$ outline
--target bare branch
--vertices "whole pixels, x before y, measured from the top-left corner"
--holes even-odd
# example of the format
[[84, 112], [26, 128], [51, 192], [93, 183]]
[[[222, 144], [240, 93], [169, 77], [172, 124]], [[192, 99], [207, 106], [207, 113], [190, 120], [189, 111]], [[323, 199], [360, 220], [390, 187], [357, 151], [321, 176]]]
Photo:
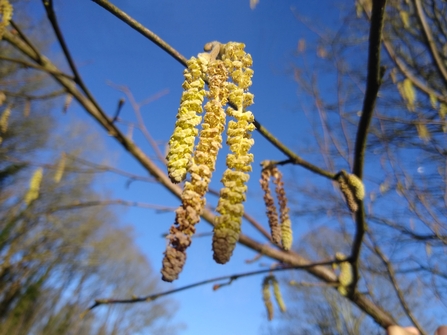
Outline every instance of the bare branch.
[[375, 245], [374, 250], [380, 258], [387, 269], [387, 273], [390, 280], [397, 295], [402, 307], [410, 320], [422, 335], [427, 335], [427, 334], [417, 320], [413, 314], [407, 303], [396, 279], [394, 270], [392, 264], [390, 263], [377, 245]]
[[49, 209], [46, 213], [52, 213], [60, 211], [71, 210], [81, 208], [99, 206], [121, 205], [125, 206], [145, 208], [157, 210], [155, 211], [160, 212], [172, 212], [176, 210], [176, 207], [170, 207], [139, 202], [131, 201], [127, 201], [119, 199], [113, 200], [103, 200], [83, 202], [78, 201], [74, 203], [55, 207]]
[[416, 11], [417, 17], [421, 25], [424, 36], [429, 47], [430, 53], [436, 66], [441, 74], [445, 85], [447, 85], [447, 69], [444, 64], [440, 56], [435, 43], [431, 29], [427, 22], [422, 5], [420, 0], [414, 0]]
[[[295, 266], [291, 267], [287, 266], [282, 267], [273, 269], [268, 269], [260, 270], [238, 274], [223, 276], [201, 281], [196, 283], [184, 286], [176, 289], [163, 292], [143, 297], [139, 297], [127, 299], [115, 299], [111, 298], [105, 299], [96, 299], [95, 302], [88, 310], [91, 310], [101, 305], [110, 304], [122, 304], [153, 301], [161, 297], [165, 296], [185, 290], [215, 282], [220, 281], [228, 280], [231, 282], [240, 278], [252, 276], [266, 273], [283, 271], [290, 270], [302, 270], [309, 269], [314, 267], [319, 266], [331, 265], [340, 262], [337, 260], [329, 260], [331, 261], [320, 262], [299, 266]], [[225, 285], [229, 285], [226, 282]]]
[[70, 79], [74, 79], [71, 75], [58, 71], [54, 71], [42, 68], [42, 67], [26, 61], [20, 59], [3, 56], [0, 55], [0, 60], [10, 61], [11, 62], [19, 64], [25, 67], [26, 68], [32, 68], [52, 74], [64, 76]]
[[[370, 123], [372, 118], [378, 93], [381, 83], [384, 70], [380, 65], [380, 53], [386, 0], [377, 0], [372, 2], [373, 6], [370, 28], [368, 60], [368, 68], [366, 88], [361, 117], [359, 123], [357, 132], [354, 158], [353, 173], [362, 180], [367, 137]], [[365, 213], [363, 201], [359, 201], [359, 208], [355, 215], [356, 227], [356, 232], [352, 246], [351, 259], [353, 267], [353, 280], [352, 287], [354, 290], [359, 279], [359, 260], [363, 238], [367, 228], [367, 224], [365, 218]]]

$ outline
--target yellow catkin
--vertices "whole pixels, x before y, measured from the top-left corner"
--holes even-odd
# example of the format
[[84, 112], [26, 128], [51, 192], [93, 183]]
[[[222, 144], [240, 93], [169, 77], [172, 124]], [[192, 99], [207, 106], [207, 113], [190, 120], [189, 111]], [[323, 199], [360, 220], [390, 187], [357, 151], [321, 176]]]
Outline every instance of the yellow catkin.
[[66, 161], [66, 157], [65, 153], [62, 153], [61, 157], [56, 167], [56, 171], [53, 179], [55, 183], [59, 183], [61, 180], [63, 176], [65, 169]]
[[0, 132], [4, 134], [7, 131], [8, 127], [9, 118], [11, 113], [11, 107], [9, 104], [5, 109], [0, 117]]
[[291, 221], [289, 215], [289, 209], [287, 205], [287, 199], [284, 188], [284, 184], [282, 180], [282, 174], [276, 166], [272, 168], [273, 181], [276, 186], [275, 190], [277, 197], [280, 209], [280, 217], [281, 221], [280, 225], [281, 229], [281, 234], [282, 246], [284, 250], [290, 250], [292, 246], [293, 242], [293, 234], [291, 226]]
[[8, 0], [0, 0], [0, 13], [1, 17], [0, 26], [0, 41], [2, 38], [4, 33], [7, 26], [9, 25], [12, 18], [13, 11], [13, 7]]
[[349, 186], [350, 186], [357, 201], [360, 201], [364, 199], [365, 195], [365, 191], [363, 183], [356, 175], [352, 174], [348, 174], [346, 179]]
[[0, 91], [0, 106], [2, 106], [6, 99], [6, 94], [5, 96], [4, 92]]
[[268, 319], [270, 321], [272, 320], [274, 315], [273, 310], [273, 305], [271, 300], [270, 285], [271, 280], [271, 276], [266, 276], [268, 277], [265, 277], [262, 283], [262, 291], [263, 301], [267, 311]]
[[[227, 103], [228, 90], [226, 88], [228, 73], [222, 61], [216, 60], [210, 63], [207, 69], [207, 73], [209, 84], [209, 92], [207, 96], [209, 100], [205, 106], [205, 112], [204, 120], [200, 134], [199, 140], [192, 159], [193, 163], [188, 170], [191, 176], [191, 180], [186, 182], [182, 194], [182, 204], [176, 211], [176, 218], [175, 223], [171, 228], [168, 238], [168, 245], [163, 262], [162, 275], [162, 279], [166, 281], [172, 281], [178, 278], [178, 275], [182, 269], [183, 265], [178, 262], [179, 252], [185, 254], [184, 260], [186, 257], [186, 250], [192, 242], [190, 238], [195, 232], [195, 225], [199, 222], [202, 211], [205, 205], [205, 195], [208, 190], [208, 186], [210, 182], [212, 173], [215, 169], [215, 164], [222, 141], [222, 133], [225, 127], [225, 120], [226, 116], [222, 106]], [[170, 264], [170, 259], [174, 260], [176, 264]], [[177, 258], [171, 255], [177, 254]]]
[[275, 299], [281, 312], [283, 313], [286, 312], [286, 308], [280, 289], [279, 284], [276, 278], [277, 277], [272, 276], [271, 281], [272, 286]]
[[335, 256], [336, 260], [342, 261], [339, 265], [340, 271], [339, 277], [338, 279], [340, 284], [338, 288], [339, 293], [345, 296], [348, 294], [348, 287], [352, 284], [353, 278], [352, 268], [351, 264], [347, 261], [343, 261], [347, 258], [346, 257], [345, 255], [339, 252], [337, 252]]
[[271, 193], [270, 187], [271, 171], [268, 167], [269, 162], [267, 161], [260, 164], [266, 167], [262, 169], [260, 183], [262, 189], [264, 192], [264, 201], [266, 208], [266, 212], [271, 232], [272, 242], [281, 247], [281, 232], [278, 215], [275, 205], [274, 199]]
[[351, 212], [355, 213], [358, 209], [358, 202], [362, 201], [365, 195], [365, 191], [363, 183], [358, 177], [353, 174], [349, 174], [343, 170], [337, 175], [336, 181], [337, 179], [341, 191], [344, 196], [348, 206]]
[[186, 178], [186, 174], [192, 163], [192, 155], [195, 139], [198, 134], [196, 127], [200, 124], [202, 117], [197, 114], [202, 114], [202, 105], [205, 95], [203, 75], [206, 70], [207, 60], [202, 57], [197, 58], [193, 57], [187, 63], [187, 68], [184, 72], [184, 76], [185, 80], [182, 86], [184, 90], [181, 99], [174, 131], [169, 141], [169, 150], [167, 156], [168, 175], [173, 183], [180, 183]]
[[27, 205], [29, 205], [39, 197], [39, 195], [40, 187], [43, 175], [43, 169], [39, 167], [33, 174], [30, 182], [30, 186], [27, 193], [26, 194], [24, 200]]
[[249, 178], [248, 172], [252, 171], [251, 164], [255, 158], [248, 152], [255, 141], [251, 137], [251, 132], [255, 129], [253, 114], [245, 109], [253, 103], [253, 95], [245, 91], [250, 87], [253, 70], [249, 68], [252, 64], [251, 56], [244, 51], [245, 44], [231, 42], [222, 47], [221, 55], [225, 65], [229, 71], [232, 82], [227, 85], [229, 92], [229, 101], [236, 106], [237, 110], [229, 106], [226, 112], [228, 116], [234, 117], [237, 121], [229, 121], [227, 129], [227, 143], [231, 152], [227, 157], [226, 162], [227, 168], [221, 180], [224, 186], [221, 190], [218, 204], [216, 211], [221, 215], [216, 217], [213, 238], [213, 258], [218, 263], [223, 264], [229, 261], [239, 237], [244, 209], [243, 205], [247, 188], [246, 183]]
[[405, 101], [407, 105], [408, 110], [412, 112], [416, 111], [415, 110], [416, 94], [416, 92], [410, 79], [407, 78], [402, 82], [398, 84], [398, 89], [402, 97]]

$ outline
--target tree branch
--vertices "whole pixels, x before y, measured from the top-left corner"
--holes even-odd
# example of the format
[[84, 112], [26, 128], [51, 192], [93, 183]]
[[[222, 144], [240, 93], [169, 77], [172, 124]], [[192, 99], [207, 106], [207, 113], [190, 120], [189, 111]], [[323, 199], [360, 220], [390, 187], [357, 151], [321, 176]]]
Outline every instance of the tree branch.
[[25, 67], [32, 68], [49, 73], [64, 76], [70, 79], [74, 79], [71, 75], [58, 71], [50, 71], [32, 63], [20, 59], [16, 59], [0, 55], [0, 60], [10, 61], [11, 62], [19, 64]]
[[416, 11], [417, 17], [421, 26], [422, 30], [430, 51], [433, 60], [442, 76], [441, 76], [443, 80], [445, 85], [447, 86], [447, 70], [438, 52], [433, 36], [431, 29], [427, 22], [422, 5], [420, 0], [414, 0]]
[[120, 205], [127, 206], [144, 208], [153, 209], [159, 212], [174, 212], [177, 208], [158, 205], [151, 204], [132, 201], [127, 201], [119, 199], [113, 200], [102, 200], [83, 202], [78, 201], [70, 204], [54, 207], [49, 209], [46, 213], [52, 213], [60, 211], [71, 210], [79, 208], [91, 207], [96, 206], [101, 206]]
[[[175, 289], [142, 297], [138, 297], [127, 299], [115, 299], [111, 298], [103, 299], [96, 299], [95, 302], [88, 310], [92, 310], [97, 307], [101, 305], [108, 304], [120, 304], [144, 302], [153, 301], [161, 297], [165, 296], [185, 290], [215, 282], [219, 281], [230, 280], [231, 282], [238, 279], [251, 276], [268, 273], [289, 270], [302, 270], [309, 269], [316, 266], [323, 266], [330, 265], [341, 262], [337, 260], [331, 260], [329, 261], [319, 262], [300, 266], [296, 266], [292, 267], [288, 266], [272, 269], [266, 269], [231, 275], [218, 277], [201, 281]], [[336, 284], [330, 286], [336, 286]]]
[[[356, 137], [353, 173], [362, 179], [367, 138], [369, 127], [373, 114], [378, 93], [384, 72], [384, 69], [380, 67], [380, 55], [386, 0], [373, 0], [373, 4], [369, 38], [368, 64], [368, 68], [365, 97], [363, 103], [362, 114], [359, 123]], [[353, 292], [359, 279], [359, 261], [362, 243], [364, 235], [367, 229], [367, 224], [365, 218], [365, 213], [363, 201], [359, 201], [359, 209], [355, 214], [356, 230], [351, 253], [351, 259], [353, 267], [353, 282], [351, 287]]]
[[42, 0], [48, 18], [56, 35], [58, 41], [63, 51], [65, 57], [74, 75], [74, 81], [82, 90], [88, 98], [90, 102], [94, 104], [97, 110], [102, 116], [106, 120], [110, 122], [108, 118], [105, 113], [104, 113], [95, 99], [84, 83], [79, 73], [63, 36], [58, 24], [56, 15], [55, 15], [53, 7], [53, 0]]
[[373, 249], [380, 258], [385, 266], [387, 270], [387, 274], [391, 282], [401, 304], [401, 305], [408, 317], [416, 328], [417, 328], [421, 335], [427, 335], [427, 334], [417, 320], [410, 309], [405, 299], [402, 291], [399, 286], [398, 282], [396, 281], [395, 274], [392, 264], [387, 260], [385, 256], [376, 244]]

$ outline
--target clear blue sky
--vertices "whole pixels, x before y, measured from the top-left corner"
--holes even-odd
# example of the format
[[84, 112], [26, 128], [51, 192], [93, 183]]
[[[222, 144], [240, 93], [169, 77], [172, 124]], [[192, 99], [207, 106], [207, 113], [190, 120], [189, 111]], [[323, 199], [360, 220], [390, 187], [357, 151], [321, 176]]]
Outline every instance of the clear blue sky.
[[[338, 17], [338, 13], [331, 1], [283, 1], [261, 0], [255, 10], [250, 9], [249, 0], [192, 0], [188, 1], [114, 0], [112, 2], [157, 34], [188, 58], [201, 52], [204, 44], [215, 39], [221, 42], [238, 41], [246, 44], [246, 50], [253, 56], [255, 72], [251, 91], [255, 94], [255, 105], [251, 108], [256, 118], [287, 144], [293, 147], [306, 136], [308, 129], [302, 114], [298, 112], [297, 87], [290, 72], [299, 38], [314, 39], [314, 35], [294, 17], [291, 7], [304, 16], [317, 17], [325, 23]], [[137, 100], [141, 101], [164, 90], [169, 90], [167, 94], [142, 109], [145, 122], [153, 137], [162, 144], [168, 140], [173, 128], [181, 92], [183, 67], [170, 56], [90, 0], [56, 1], [55, 6], [64, 35], [80, 71], [88, 86], [108, 113], [113, 115], [117, 102], [124, 95], [106, 84], [110, 82], [129, 87]], [[185, 323], [187, 327], [183, 334], [211, 334], [215, 335], [234, 334], [258, 334], [267, 324], [261, 293], [262, 276], [242, 279], [214, 293], [210, 284], [174, 295], [180, 308], [174, 320]], [[210, 236], [196, 239], [188, 251], [188, 260], [180, 279], [172, 284], [164, 284], [165, 289], [183, 286], [204, 279], [259, 269], [259, 263], [248, 265], [244, 261], [256, 256], [243, 246], [238, 246], [230, 262], [224, 266], [215, 264], [212, 257]], [[158, 214], [146, 209], [128, 209], [122, 219], [134, 227], [137, 244], [147, 256], [156, 272], [160, 270], [165, 241], [161, 235], [167, 232], [174, 219], [173, 213]], [[158, 185], [136, 182], [126, 189], [125, 180], [114, 176], [106, 187], [112, 192], [109, 197], [175, 207], [180, 203]], [[285, 158], [255, 133], [255, 169], [249, 185], [250, 200], [246, 206], [247, 211], [267, 227], [259, 184], [259, 162], [265, 159], [280, 159]], [[147, 175], [112, 139], [106, 139], [107, 147], [114, 153], [112, 159], [118, 167], [142, 175]], [[104, 133], [78, 106], [69, 111], [87, 120], [92, 128]], [[130, 105], [126, 103], [121, 114], [122, 118], [131, 122], [136, 121]], [[220, 189], [219, 175], [223, 170], [224, 154], [220, 155], [220, 167], [216, 172], [212, 186]], [[140, 134], [135, 131], [134, 136], [146, 152], [152, 153]], [[198, 233], [210, 232], [212, 227], [202, 222], [198, 227]], [[244, 222], [243, 232], [251, 235], [252, 229]], [[97, 162], [107, 158], [98, 153]], [[295, 235], [301, 227], [295, 226]], [[264, 240], [257, 234], [258, 241]], [[263, 264], [270, 264], [266, 258]]]

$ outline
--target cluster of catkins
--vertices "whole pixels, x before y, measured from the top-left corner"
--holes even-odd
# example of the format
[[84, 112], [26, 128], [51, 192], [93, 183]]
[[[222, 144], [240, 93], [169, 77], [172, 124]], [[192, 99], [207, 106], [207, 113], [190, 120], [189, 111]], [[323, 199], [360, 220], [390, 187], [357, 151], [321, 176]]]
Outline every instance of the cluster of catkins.
[[337, 174], [336, 179], [339, 185], [341, 191], [351, 212], [353, 213], [357, 212], [359, 208], [358, 203], [363, 200], [365, 195], [365, 191], [364, 186], [362, 182], [356, 175], [347, 173], [346, 171], [342, 170]]
[[274, 312], [272, 303], [271, 299], [270, 286], [273, 290], [274, 297], [279, 308], [282, 313], [286, 312], [286, 307], [284, 302], [280, 291], [279, 284], [275, 276], [269, 275], [264, 278], [262, 285], [262, 291], [263, 301], [267, 311], [268, 319], [270, 322], [273, 318]]
[[[181, 199], [183, 204], [176, 210], [176, 218], [167, 237], [168, 243], [162, 266], [162, 279], [170, 282], [178, 278], [186, 259], [186, 249], [191, 245], [191, 239], [205, 204], [205, 197], [214, 170], [218, 152], [222, 145], [222, 133], [225, 129], [227, 116], [231, 116], [236, 120], [227, 122], [227, 144], [230, 150], [226, 160], [227, 169], [222, 178], [223, 186], [216, 211], [221, 215], [216, 218], [213, 240], [214, 260], [222, 264], [229, 260], [239, 237], [244, 209], [243, 205], [253, 158], [249, 151], [254, 142], [250, 134], [255, 128], [253, 114], [245, 109], [253, 103], [253, 94], [248, 92], [253, 74], [251, 56], [244, 51], [245, 44], [230, 42], [224, 45], [214, 41], [205, 46], [206, 53], [199, 54], [197, 58], [193, 57], [188, 61], [184, 74], [183, 91], [174, 132], [169, 141], [169, 151], [167, 156], [168, 174], [173, 183], [180, 183], [190, 174], [190, 180], [185, 182]], [[202, 106], [205, 98], [209, 101], [204, 105], [205, 113], [202, 123]], [[224, 110], [224, 106], [229, 102], [233, 106]], [[197, 135], [199, 135], [198, 144], [194, 146]], [[209, 90], [205, 92], [205, 80]], [[200, 136], [197, 127], [201, 123]]]
[[[293, 236], [291, 226], [291, 221], [289, 215], [289, 209], [287, 205], [287, 199], [284, 188], [284, 184], [282, 180], [282, 175], [277, 166], [273, 165], [268, 161], [265, 161], [260, 164], [264, 167], [261, 173], [260, 185], [264, 192], [264, 200], [266, 207], [266, 212], [268, 219], [273, 243], [285, 250], [290, 250], [293, 240]], [[270, 180], [273, 176], [273, 182], [275, 185], [275, 190], [280, 210], [280, 214], [279, 219], [274, 200], [270, 190]]]

